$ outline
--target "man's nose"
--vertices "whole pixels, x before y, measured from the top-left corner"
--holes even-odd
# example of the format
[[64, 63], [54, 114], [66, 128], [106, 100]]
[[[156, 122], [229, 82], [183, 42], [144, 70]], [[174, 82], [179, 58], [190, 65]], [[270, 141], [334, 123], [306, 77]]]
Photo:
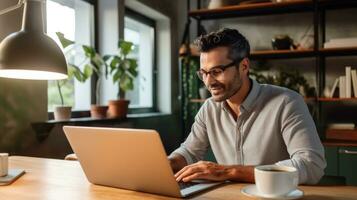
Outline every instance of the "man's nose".
[[209, 72], [206, 76], [205, 81], [206, 85], [209, 85], [217, 81], [216, 80]]

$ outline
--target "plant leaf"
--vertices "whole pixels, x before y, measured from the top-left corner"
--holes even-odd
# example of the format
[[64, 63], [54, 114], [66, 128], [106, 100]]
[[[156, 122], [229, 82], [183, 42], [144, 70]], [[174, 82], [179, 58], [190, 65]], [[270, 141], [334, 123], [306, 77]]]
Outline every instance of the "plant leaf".
[[90, 77], [93, 73], [93, 71], [92, 67], [88, 64], [86, 65], [85, 66], [83, 72], [83, 74], [85, 78], [86, 79]]
[[96, 54], [95, 49], [92, 47], [86, 45], [82, 45], [82, 47], [85, 53], [86, 57], [93, 58]]
[[56, 32], [56, 34], [63, 48], [65, 48], [73, 44], [74, 44], [74, 42], [64, 37], [64, 34], [60, 32]]
[[125, 56], [129, 54], [132, 50], [133, 43], [128, 41], [122, 40], [120, 40], [118, 44], [118, 47], [121, 53]]

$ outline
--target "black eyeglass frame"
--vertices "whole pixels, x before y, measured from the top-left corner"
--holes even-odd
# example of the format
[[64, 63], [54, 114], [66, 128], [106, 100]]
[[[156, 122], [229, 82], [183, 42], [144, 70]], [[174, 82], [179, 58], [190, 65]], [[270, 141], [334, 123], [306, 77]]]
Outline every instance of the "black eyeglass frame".
[[215, 68], [216, 70], [217, 68], [222, 70], [222, 74], [227, 68], [234, 66], [238, 65], [237, 64], [237, 62], [235, 61], [232, 62], [226, 65], [220, 65], [213, 67], [207, 72], [201, 69], [196, 71], [196, 73], [199, 79], [203, 81], [203, 74], [202, 76], [200, 72], [203, 72], [207, 77], [208, 75], [209, 73], [212, 77], [216, 77], [211, 74]]

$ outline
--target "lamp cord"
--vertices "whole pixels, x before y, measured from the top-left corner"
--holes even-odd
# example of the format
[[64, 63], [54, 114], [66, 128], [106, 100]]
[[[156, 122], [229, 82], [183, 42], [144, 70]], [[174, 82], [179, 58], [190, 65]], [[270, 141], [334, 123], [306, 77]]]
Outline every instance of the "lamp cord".
[[0, 11], [0, 15], [4, 14], [11, 11], [19, 8], [24, 4], [25, 0], [19, 0], [17, 4], [15, 5]]

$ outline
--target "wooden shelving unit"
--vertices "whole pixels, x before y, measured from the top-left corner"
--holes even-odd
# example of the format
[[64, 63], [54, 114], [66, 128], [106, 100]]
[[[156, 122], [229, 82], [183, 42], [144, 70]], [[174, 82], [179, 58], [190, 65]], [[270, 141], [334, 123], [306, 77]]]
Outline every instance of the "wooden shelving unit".
[[206, 99], [190, 99], [190, 102], [193, 103], [202, 103], [206, 101]]
[[253, 51], [250, 58], [255, 60], [260, 59], [264, 59], [285, 58], [294, 58], [309, 57], [313, 57], [317, 54], [316, 53], [314, 50], [310, 49], [305, 49], [307, 50], [267, 50]]
[[[253, 50], [250, 57], [252, 60], [271, 59], [289, 59], [310, 58], [315, 59], [316, 74], [317, 82], [317, 93], [318, 97], [313, 97], [305, 98], [305, 101], [310, 103], [313, 102], [317, 104], [317, 123], [319, 132], [324, 136], [325, 130], [325, 125], [322, 124], [324, 115], [323, 106], [329, 103], [340, 102], [352, 102], [357, 101], [357, 98], [326, 98], [322, 97], [325, 84], [326, 63], [327, 57], [351, 56], [357, 56], [357, 47], [331, 48], [322, 48], [326, 38], [326, 12], [330, 10], [357, 7], [357, 0], [297, 0], [292, 1], [279, 3], [268, 2], [251, 4], [227, 6], [215, 9], [202, 9], [190, 10], [188, 13], [188, 18], [195, 19], [197, 22], [197, 29], [198, 31], [202, 21], [220, 19], [256, 16], [273, 15], [280, 14], [299, 13], [303, 12], [312, 14], [313, 18], [314, 45], [313, 49], [285, 50]], [[204, 99], [193, 98], [185, 100], [190, 103], [204, 103]], [[333, 141], [329, 139], [330, 143], [337, 144], [335, 140]], [[200, 7], [200, 3], [197, 3], [198, 7]]]
[[327, 129], [325, 135], [326, 139], [340, 140], [344, 140], [353, 141], [357, 142], [357, 129], [349, 130], [331, 129]]
[[324, 139], [326, 140], [322, 141], [323, 145], [327, 147], [357, 147], [357, 142], [355, 142], [347, 140], [340, 140], [328, 139]]
[[[190, 99], [190, 102], [193, 103], [202, 103], [206, 101], [208, 99]], [[318, 99], [315, 97], [306, 97], [303, 99], [307, 102], [311, 101], [315, 101]], [[356, 99], [357, 101], [357, 98]]]
[[323, 102], [330, 102], [345, 101], [357, 101], [357, 98], [318, 98], [318, 101]]
[[326, 56], [344, 56], [357, 55], [357, 47], [345, 47], [343, 48], [323, 48], [319, 49], [318, 53], [321, 55]]
[[295, 0], [297, 1], [283, 2], [279, 3], [267, 2], [261, 3], [240, 5], [228, 6], [220, 8], [214, 9], [202, 9], [189, 11], [189, 16], [199, 20], [207, 20], [227, 18], [249, 16], [267, 15], [274, 14], [278, 14], [296, 12], [306, 12], [313, 11], [313, 4], [311, 0]]

